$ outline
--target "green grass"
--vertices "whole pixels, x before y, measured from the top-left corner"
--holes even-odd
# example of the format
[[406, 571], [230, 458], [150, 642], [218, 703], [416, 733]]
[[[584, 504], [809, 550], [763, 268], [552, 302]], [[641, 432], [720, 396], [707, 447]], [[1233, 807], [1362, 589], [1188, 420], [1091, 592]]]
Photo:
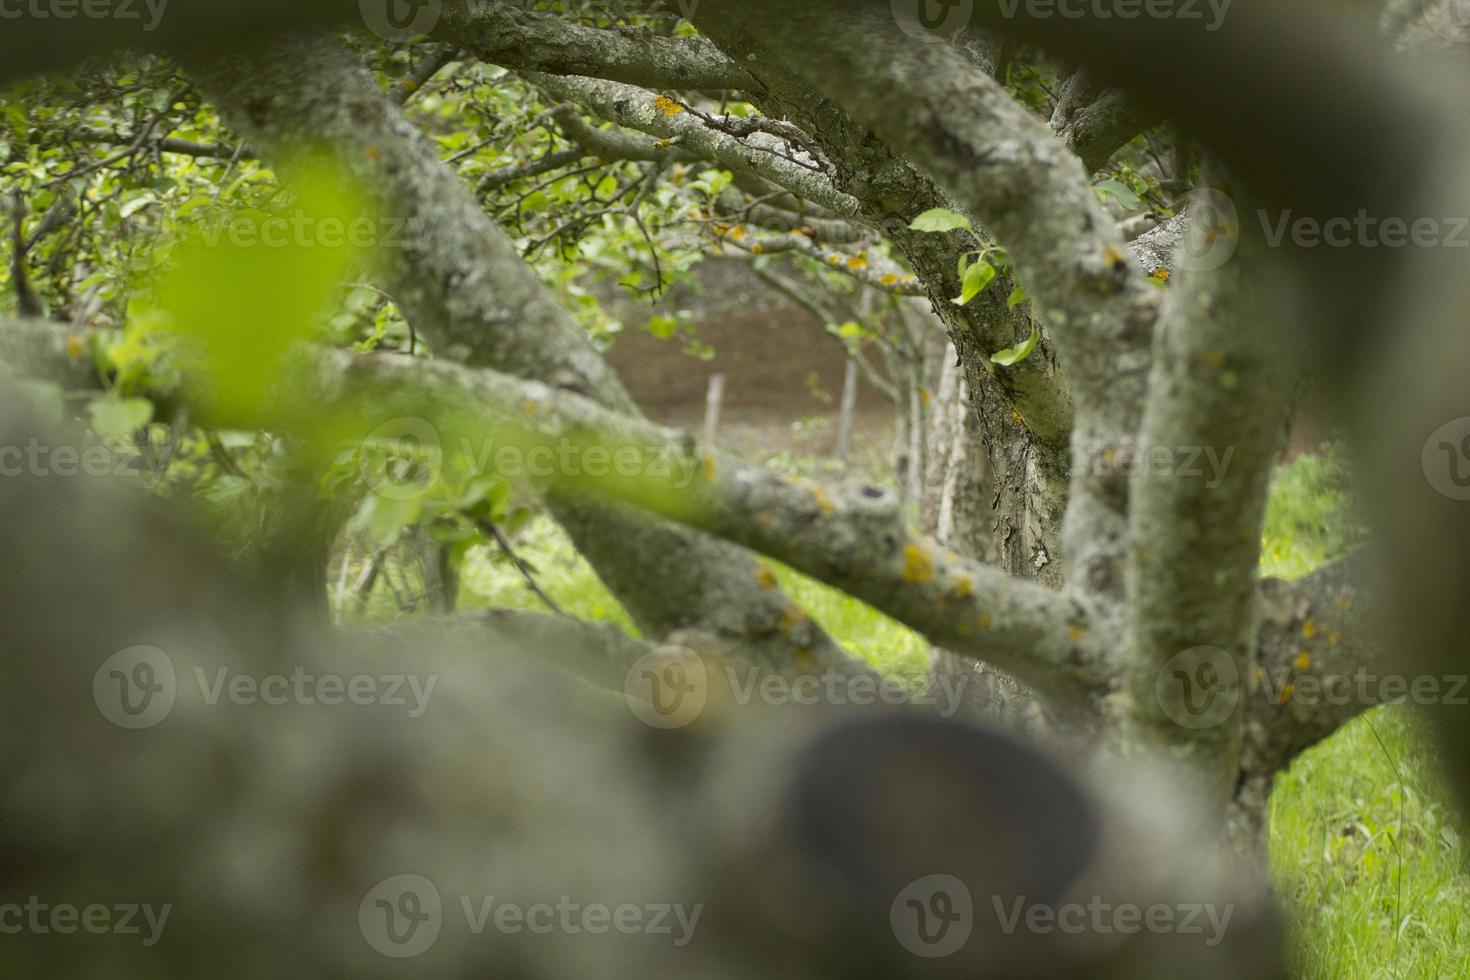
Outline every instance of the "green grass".
[[[1293, 975], [1306, 978], [1425, 978], [1470, 976], [1470, 885], [1460, 827], [1420, 719], [1409, 707], [1395, 706], [1373, 710], [1299, 758], [1278, 780], [1272, 797], [1270, 844], [1274, 882], [1292, 923], [1291, 962]], [[1350, 506], [1347, 465], [1340, 448], [1330, 446], [1322, 456], [1303, 456], [1277, 469], [1263, 534], [1262, 573], [1287, 578], [1299, 577], [1364, 540]]]
[[[1300, 758], [1279, 780], [1272, 801], [1270, 844], [1274, 881], [1292, 925], [1290, 956], [1294, 975], [1306, 978], [1415, 978], [1470, 976], [1470, 879], [1465, 870], [1465, 849], [1430, 747], [1414, 713], [1402, 706], [1373, 710]], [[1332, 447], [1321, 456], [1302, 456], [1277, 470], [1263, 533], [1262, 574], [1295, 578], [1353, 547], [1365, 537], [1349, 508], [1347, 467], [1341, 452]], [[916, 634], [858, 601], [778, 565], [777, 576], [787, 592], [842, 644], [882, 671], [917, 687], [928, 669], [928, 647]], [[555, 526], [542, 518], [529, 525], [516, 547], [535, 566], [539, 585], [575, 616], [633, 627], [622, 609]], [[486, 552], [475, 552], [463, 575], [463, 605], [540, 609], [540, 603], [510, 566]]]
[[1277, 782], [1271, 805], [1271, 848], [1273, 879], [1293, 927], [1290, 952], [1293, 975], [1314, 978], [1429, 978], [1470, 976], [1470, 887], [1458, 818], [1447, 797], [1428, 739], [1416, 715], [1403, 705], [1374, 710], [1301, 757]]

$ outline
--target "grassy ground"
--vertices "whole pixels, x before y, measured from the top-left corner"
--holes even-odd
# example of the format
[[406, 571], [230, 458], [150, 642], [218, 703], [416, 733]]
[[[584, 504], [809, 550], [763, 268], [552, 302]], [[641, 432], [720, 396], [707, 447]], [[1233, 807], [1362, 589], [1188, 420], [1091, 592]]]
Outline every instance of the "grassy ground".
[[[1306, 978], [1411, 978], [1470, 977], [1470, 884], [1465, 868], [1465, 848], [1423, 731], [1409, 709], [1391, 706], [1365, 715], [1298, 760], [1278, 782], [1272, 803], [1271, 851], [1275, 882], [1293, 925], [1291, 952], [1294, 975]], [[1338, 452], [1302, 457], [1278, 469], [1263, 537], [1262, 574], [1297, 577], [1352, 547], [1363, 537], [1348, 508], [1345, 466]], [[919, 684], [927, 668], [927, 645], [913, 633], [857, 601], [786, 569], [777, 569], [784, 588], [841, 642], [888, 674]], [[533, 562], [540, 586], [573, 615], [632, 627], [623, 611], [552, 523], [539, 521], [530, 526], [517, 544], [523, 557]], [[537, 608], [540, 603], [508, 565], [478, 552], [466, 566], [462, 605]]]
[[[1313, 978], [1426, 978], [1470, 977], [1470, 885], [1461, 825], [1447, 799], [1426, 733], [1409, 707], [1395, 706], [1374, 710], [1301, 757], [1278, 781], [1271, 802], [1271, 848], [1274, 881], [1294, 925], [1291, 952], [1294, 975]], [[1262, 573], [1289, 578], [1299, 576], [1356, 544], [1362, 538], [1347, 501], [1345, 465], [1336, 450], [1321, 456], [1304, 456], [1278, 469], [1263, 537]]]

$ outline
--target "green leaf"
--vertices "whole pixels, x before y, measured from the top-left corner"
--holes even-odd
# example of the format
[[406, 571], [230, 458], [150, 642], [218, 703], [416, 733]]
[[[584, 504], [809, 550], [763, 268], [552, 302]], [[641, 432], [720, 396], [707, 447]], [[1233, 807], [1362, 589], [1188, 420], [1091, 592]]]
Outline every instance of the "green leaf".
[[1003, 366], [1012, 366], [1025, 360], [1032, 353], [1039, 340], [1040, 336], [1038, 327], [1033, 327], [1030, 336], [1021, 344], [1002, 350], [991, 356], [990, 360], [994, 363]]
[[941, 208], [935, 208], [922, 213], [913, 220], [909, 227], [913, 230], [924, 232], [945, 232], [957, 230], [971, 230], [972, 226], [968, 219], [957, 213]]
[[394, 500], [379, 494], [367, 494], [349, 526], [353, 530], [366, 530], [380, 547], [388, 547], [396, 543], [404, 529], [412, 525], [422, 512], [422, 501], [416, 498], [408, 500]]
[[1096, 184], [1094, 190], [1102, 197], [1112, 196], [1126, 210], [1131, 211], [1139, 209], [1142, 205], [1142, 201], [1132, 189], [1118, 180], [1109, 179]]
[[98, 398], [88, 405], [92, 429], [99, 435], [108, 438], [125, 438], [152, 421], [154, 406], [149, 400], [137, 398]]
[[1007, 300], [1007, 305], [1009, 309], [1013, 309], [1030, 299], [1030, 295], [1024, 287], [1018, 286], [1011, 292]]
[[362, 200], [335, 172], [319, 167], [304, 167], [296, 184], [297, 196], [291, 216], [275, 218], [251, 208], [237, 213], [228, 228], [188, 235], [176, 254], [175, 265], [158, 287], [158, 308], [150, 312], [175, 332], [195, 340], [202, 355], [201, 370], [191, 379], [208, 415], [215, 409], [232, 419], [251, 418], [269, 405], [266, 394], [294, 340], [312, 335], [335, 298], [339, 284], [358, 255], [342, 230], [368, 214]]
[[990, 263], [982, 259], [971, 265], [965, 272], [962, 285], [962, 295], [953, 301], [958, 305], [966, 305], [982, 292], [996, 277], [997, 271]]

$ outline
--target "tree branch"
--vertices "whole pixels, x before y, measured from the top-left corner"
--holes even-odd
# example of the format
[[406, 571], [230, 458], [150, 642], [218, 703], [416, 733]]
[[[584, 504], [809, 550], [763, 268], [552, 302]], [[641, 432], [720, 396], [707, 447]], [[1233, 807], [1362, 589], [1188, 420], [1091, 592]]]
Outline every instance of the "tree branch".
[[431, 35], [463, 49], [482, 61], [520, 71], [531, 71], [605, 79], [653, 89], [688, 90], [726, 90], [752, 87], [751, 77], [703, 38], [669, 38], [649, 33], [634, 35], [617, 30], [591, 28], [572, 23], [565, 16], [519, 9], [510, 4], [480, 3], [455, 0], [445, 4], [443, 14]]

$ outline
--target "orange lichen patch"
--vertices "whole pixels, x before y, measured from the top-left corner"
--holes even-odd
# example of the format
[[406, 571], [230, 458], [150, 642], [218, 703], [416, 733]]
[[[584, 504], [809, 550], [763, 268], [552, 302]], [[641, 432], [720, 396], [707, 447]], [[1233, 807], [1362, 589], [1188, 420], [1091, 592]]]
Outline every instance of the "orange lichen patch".
[[1338, 607], [1343, 610], [1349, 610], [1353, 608], [1354, 600], [1352, 596], [1348, 595], [1344, 595], [1338, 598], [1337, 603]]
[[885, 274], [880, 279], [880, 284], [884, 286], [891, 286], [897, 284], [899, 281], [899, 276], [892, 274]]
[[968, 575], [960, 574], [954, 578], [954, 597], [962, 599], [971, 595], [974, 588], [972, 579]]
[[748, 233], [743, 225], [739, 225], [732, 229], [731, 233], [731, 237], [738, 241], [746, 237]]
[[967, 623], [961, 623], [956, 626], [956, 634], [962, 637], [967, 637], [972, 635], [972, 630]]
[[1309, 651], [1302, 651], [1292, 664], [1297, 671], [1306, 671], [1310, 669], [1312, 661]]
[[1153, 278], [1162, 282], [1167, 282], [1171, 274], [1167, 268], [1161, 267], [1156, 267], [1151, 274]]
[[909, 544], [905, 549], [905, 563], [903, 573], [903, 577], [905, 581], [916, 584], [926, 583], [932, 581], [934, 577], [934, 571], [932, 555], [927, 549], [917, 544]]
[[1257, 685], [1259, 685], [1263, 683], [1265, 679], [1265, 672], [1263, 668], [1259, 666], [1255, 666], [1252, 671], [1252, 682]]
[[1123, 252], [1114, 245], [1110, 244], [1106, 248], [1104, 254], [1104, 258], [1109, 266], [1117, 266], [1126, 264], [1126, 258]]
[[752, 244], [750, 251], [754, 254], [758, 255], [764, 253], [764, 247], [760, 243]]
[[798, 666], [804, 670], [810, 670], [814, 665], [814, 660], [810, 651], [803, 648], [796, 653], [794, 659]]
[[368, 145], [364, 151], [365, 155], [369, 160], [376, 161], [380, 159], [381, 153], [379, 149], [373, 145]]
[[866, 254], [859, 254], [848, 259], [847, 263], [849, 267], [855, 270], [865, 268], [868, 264], [868, 260]]
[[1068, 641], [1074, 644], [1081, 642], [1085, 634], [1083, 628], [1074, 626], [1068, 630]]
[[712, 482], [716, 479], [718, 470], [716, 459], [713, 455], [705, 454], [702, 460], [702, 466], [704, 478], [707, 482]]
[[1340, 643], [1341, 637], [1341, 632], [1334, 630], [1328, 636], [1328, 642], [1330, 646], [1336, 646]]
[[789, 632], [808, 621], [808, 617], [797, 607], [791, 606], [786, 609], [777, 625], [778, 629], [782, 632]]
[[1284, 685], [1279, 694], [1277, 700], [1279, 704], [1285, 704], [1290, 700], [1294, 693], [1294, 684], [1288, 683]]
[[834, 266], [842, 265], [842, 256], [835, 254], [827, 256], [827, 264]]
[[1303, 637], [1307, 639], [1313, 639], [1318, 635], [1319, 631], [1315, 618], [1308, 618], [1303, 625], [1302, 632]]
[[930, 391], [926, 389], [921, 389], [919, 393], [923, 406], [927, 408], [931, 405], [932, 397]]
[[655, 107], [667, 117], [674, 117], [686, 111], [686, 108], [679, 102], [666, 96], [659, 95], [655, 98], [654, 103]]
[[1219, 351], [1209, 351], [1204, 354], [1205, 359], [1212, 367], [1221, 368], [1226, 364], [1226, 357], [1224, 353]]
[[829, 515], [835, 512], [836, 508], [823, 487], [818, 484], [813, 484], [811, 488], [812, 495], [815, 499], [819, 509], [823, 515]]
[[411, 79], [404, 82], [402, 86], [402, 91], [409, 93], [415, 92], [419, 87], [417, 82]]
[[757, 561], [756, 566], [756, 573], [757, 581], [761, 588], [768, 590], [775, 589], [778, 583], [775, 575], [771, 568], [764, 562]]
[[992, 616], [987, 612], [981, 612], [977, 619], [977, 624], [981, 630], [990, 630], [992, 623]]
[[66, 352], [69, 359], [76, 360], [82, 357], [86, 352], [86, 346], [85, 342], [80, 335], [73, 333], [68, 336], [66, 343]]

